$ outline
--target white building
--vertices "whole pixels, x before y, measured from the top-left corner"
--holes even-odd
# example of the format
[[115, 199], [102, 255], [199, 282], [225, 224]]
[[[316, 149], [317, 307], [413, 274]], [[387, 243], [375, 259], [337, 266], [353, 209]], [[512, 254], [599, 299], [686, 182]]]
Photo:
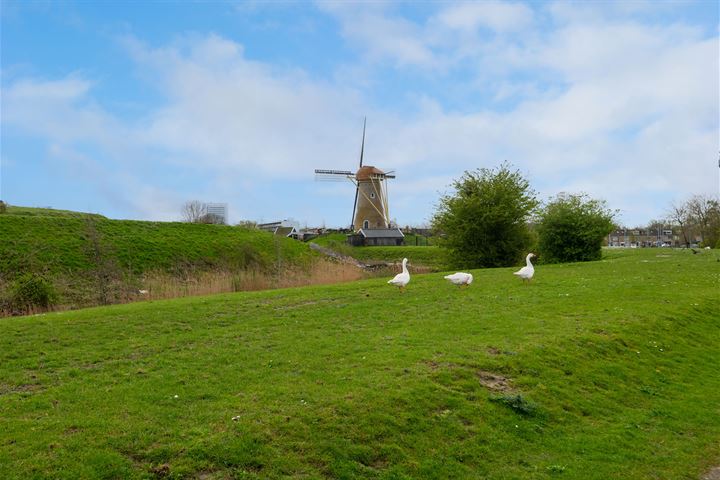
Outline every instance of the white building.
[[207, 203], [207, 214], [216, 218], [218, 223], [228, 224], [228, 203]]

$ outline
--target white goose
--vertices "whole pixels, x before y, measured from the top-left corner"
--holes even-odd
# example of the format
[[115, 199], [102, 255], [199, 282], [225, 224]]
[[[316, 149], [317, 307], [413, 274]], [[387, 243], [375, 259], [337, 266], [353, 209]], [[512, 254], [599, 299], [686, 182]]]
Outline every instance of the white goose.
[[406, 267], [408, 259], [404, 258], [402, 262], [402, 267], [403, 271], [395, 276], [395, 277], [387, 282], [392, 285], [399, 287], [400, 291], [402, 292], [405, 286], [409, 283], [410, 279], [410, 274]]
[[443, 277], [455, 285], [461, 286], [463, 285], [468, 286], [472, 283], [473, 279], [472, 274], [462, 272], [458, 272], [454, 274], [445, 276]]
[[513, 273], [523, 279], [523, 282], [527, 280], [529, 283], [534, 274], [534, 268], [530, 260], [532, 258], [536, 256], [534, 253], [529, 253], [526, 258], [526, 266], [517, 271]]

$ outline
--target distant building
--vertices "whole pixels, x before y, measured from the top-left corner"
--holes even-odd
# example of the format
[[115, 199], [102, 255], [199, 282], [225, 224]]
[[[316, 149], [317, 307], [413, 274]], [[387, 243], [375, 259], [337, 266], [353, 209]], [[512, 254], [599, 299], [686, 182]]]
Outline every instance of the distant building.
[[207, 215], [213, 217], [213, 223], [217, 223], [228, 224], [228, 203], [207, 203]]
[[399, 228], [379, 228], [367, 229], [363, 228], [354, 234], [348, 235], [348, 243], [355, 246], [399, 246], [404, 244], [404, 235]]
[[644, 228], [627, 228], [617, 229], [609, 234], [607, 242], [608, 246], [615, 247], [653, 247], [668, 246], [672, 247], [681, 246], [680, 235], [671, 228], [665, 227], [659, 227], [650, 229]]
[[299, 224], [295, 221], [291, 219], [287, 219], [285, 220], [258, 224], [257, 228], [267, 231], [276, 235], [280, 235], [292, 238], [298, 238]]

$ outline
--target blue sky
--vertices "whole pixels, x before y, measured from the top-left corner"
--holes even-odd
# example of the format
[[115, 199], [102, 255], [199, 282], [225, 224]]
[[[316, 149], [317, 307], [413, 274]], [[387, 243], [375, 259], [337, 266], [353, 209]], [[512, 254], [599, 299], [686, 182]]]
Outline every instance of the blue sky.
[[79, 2], [2, 0], [0, 198], [12, 204], [98, 212], [113, 218], [178, 220], [184, 201], [228, 202], [231, 221], [295, 219], [307, 226], [345, 227], [350, 221], [354, 190], [350, 183], [314, 182], [314, 168], [355, 169], [358, 163], [363, 117], [368, 116], [364, 163], [397, 171], [389, 186], [390, 214], [401, 226], [427, 224], [439, 197], [465, 170], [496, 167], [506, 160], [526, 175], [542, 200], [561, 192], [584, 193], [606, 200], [628, 227], [663, 217], [670, 204], [696, 194], [717, 195], [720, 187], [719, 10], [717, 1], [479, 2]]

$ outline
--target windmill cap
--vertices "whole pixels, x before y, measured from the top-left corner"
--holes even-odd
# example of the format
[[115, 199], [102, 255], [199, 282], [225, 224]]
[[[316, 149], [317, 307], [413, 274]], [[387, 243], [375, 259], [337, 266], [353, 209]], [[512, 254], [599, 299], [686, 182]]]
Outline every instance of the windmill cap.
[[369, 180], [372, 176], [377, 175], [383, 175], [386, 173], [381, 170], [373, 166], [367, 165], [369, 166], [364, 166], [359, 169], [356, 174], [356, 180]]

